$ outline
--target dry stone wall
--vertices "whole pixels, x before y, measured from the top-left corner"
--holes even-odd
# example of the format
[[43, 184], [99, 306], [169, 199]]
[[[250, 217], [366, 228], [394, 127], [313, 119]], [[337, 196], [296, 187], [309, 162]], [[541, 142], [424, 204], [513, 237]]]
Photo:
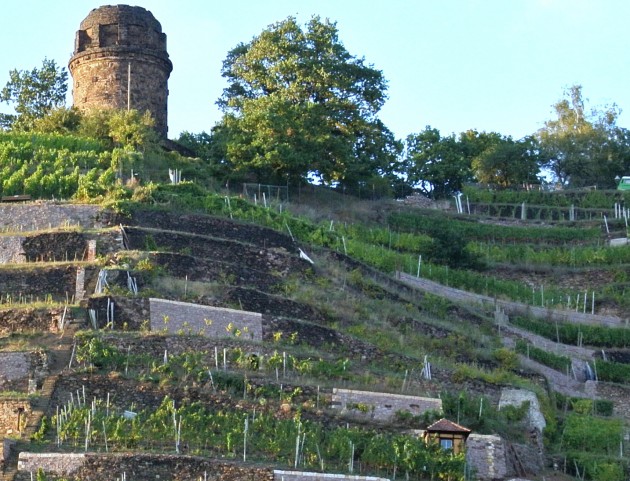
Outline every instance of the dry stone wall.
[[155, 244], [158, 248], [172, 252], [186, 253], [209, 260], [254, 266], [259, 270], [268, 271], [276, 271], [284, 274], [289, 272], [293, 263], [300, 260], [295, 256], [288, 255], [287, 251], [283, 248], [267, 249], [240, 242], [195, 234], [134, 228], [125, 228], [127, 236], [129, 249], [144, 250], [153, 250], [148, 245]]
[[23, 248], [24, 236], [0, 236], [0, 264], [13, 264], [26, 262], [26, 255]]
[[332, 407], [341, 410], [342, 414], [351, 414], [354, 416], [365, 417], [382, 421], [390, 420], [395, 416], [398, 411], [408, 412], [414, 415], [421, 415], [427, 411], [442, 412], [442, 403], [441, 399], [396, 394], [340, 389], [334, 388], [332, 398]]
[[194, 255], [162, 252], [150, 254], [150, 260], [163, 268], [165, 272], [174, 277], [191, 281], [206, 282], [217, 282], [223, 284], [254, 287], [264, 291], [271, 291], [291, 273], [302, 273], [305, 266], [297, 257], [284, 266], [281, 270], [272, 270], [252, 269], [244, 258], [241, 263], [233, 263], [216, 260], [205, 259]]
[[586, 396], [593, 398], [607, 399], [613, 402], [613, 415], [625, 418], [626, 420], [630, 420], [630, 386], [623, 385], [604, 382], [592, 381], [586, 381], [585, 386], [585, 392]]
[[200, 334], [211, 337], [224, 337], [235, 336], [239, 330], [238, 336], [248, 340], [262, 341], [262, 315], [258, 313], [206, 306], [188, 303], [158, 299], [150, 299], [150, 325], [152, 331], [162, 331], [170, 333]]
[[188, 456], [136, 454], [53, 453], [43, 453], [21, 452], [19, 455], [17, 481], [29, 481], [31, 473], [35, 474], [41, 467], [47, 475], [67, 477], [72, 480], [83, 479], [97, 479], [101, 481], [113, 481], [124, 477], [136, 481], [187, 481], [201, 479], [213, 481], [390, 481], [386, 478], [338, 474], [275, 470], [269, 467], [239, 464], [218, 460]]
[[[104, 328], [107, 324], [107, 306], [113, 304], [114, 317], [113, 320], [113, 329], [118, 330], [125, 330], [135, 331], [144, 329], [148, 329], [150, 316], [149, 311], [149, 299], [142, 297], [131, 298], [118, 296], [114, 297], [110, 296], [93, 296], [88, 299], [87, 303], [87, 307], [95, 312], [98, 328]], [[113, 272], [118, 277], [122, 277], [123, 271], [107, 271], [111, 275]]]
[[14, 436], [21, 432], [27, 424], [32, 411], [29, 399], [25, 398], [23, 399], [6, 399], [0, 400], [0, 433], [4, 435], [9, 435]]
[[508, 468], [507, 456], [505, 443], [501, 437], [494, 435], [487, 435], [471, 434], [468, 438], [466, 444], [466, 459], [469, 466], [476, 474], [476, 478], [482, 481], [488, 481], [504, 479], [511, 474]]
[[273, 469], [265, 466], [242, 465], [218, 460], [188, 456], [139, 454], [96, 454], [40, 453], [20, 452], [16, 481], [30, 481], [30, 473], [36, 473], [41, 466], [48, 475], [65, 476], [73, 480], [97, 479], [101, 481], [114, 481], [124, 478], [136, 481], [188, 481], [202, 479], [209, 481], [274, 481]]
[[364, 476], [348, 475], [328, 473], [302, 472], [292, 471], [274, 470], [274, 481], [391, 481], [387, 478], [383, 478], [370, 476]]
[[33, 231], [65, 227], [98, 228], [103, 227], [100, 220], [101, 207], [93, 205], [81, 204], [69, 204], [45, 202], [22, 204], [0, 204], [0, 231], [7, 232]]
[[0, 449], [3, 451], [0, 454], [0, 468], [6, 463], [9, 458], [11, 454], [11, 450], [13, 445], [15, 445], [15, 441], [12, 439], [5, 438], [0, 445]]
[[622, 319], [615, 316], [595, 315], [571, 311], [559, 310], [537, 307], [519, 303], [499, 300], [489, 297], [445, 286], [427, 279], [415, 277], [404, 273], [398, 272], [398, 278], [407, 284], [427, 292], [458, 302], [479, 304], [493, 310], [497, 306], [507, 313], [512, 314], [532, 316], [539, 319], [547, 319], [560, 322], [570, 322], [594, 325], [603, 325], [611, 327], [627, 327], [630, 318]]
[[97, 253], [104, 254], [115, 252], [122, 249], [121, 241], [116, 235], [106, 234], [100, 234], [91, 239], [84, 233], [67, 231], [45, 233], [26, 236], [22, 235], [18, 236], [6, 235], [0, 236], [0, 264], [12, 264], [41, 261], [48, 262], [82, 260], [94, 262]]
[[0, 309], [0, 334], [8, 334], [18, 332], [30, 332], [34, 331], [43, 332], [58, 332], [59, 321], [63, 314], [63, 309], [57, 308], [47, 309], [21, 308], [8, 308]]
[[506, 406], [520, 407], [523, 403], [528, 402], [529, 406], [527, 417], [528, 424], [532, 427], [538, 429], [541, 433], [546, 426], [546, 422], [540, 409], [540, 405], [537, 397], [535, 393], [531, 391], [520, 389], [512, 389], [504, 388], [502, 391], [499, 403], [499, 410]]
[[79, 267], [67, 264], [44, 267], [32, 268], [28, 266], [22, 269], [4, 268], [0, 269], [0, 297], [6, 302], [7, 297], [15, 301], [20, 300], [32, 302], [49, 300], [62, 302], [75, 300], [77, 292], [81, 293], [94, 284], [95, 280], [95, 269], [87, 268], [77, 277]]
[[296, 250], [296, 244], [289, 235], [284, 234], [269, 228], [213, 216], [197, 214], [183, 214], [166, 211], [146, 210], [138, 209], [132, 213], [131, 218], [120, 219], [115, 217], [109, 221], [114, 225], [122, 224], [171, 231], [183, 231], [193, 234], [209, 236], [238, 241], [266, 248], [283, 248], [292, 253]]
[[34, 351], [14, 351], [0, 352], [0, 390], [9, 390], [14, 391], [27, 392], [29, 388], [29, 380], [34, 381], [37, 385], [41, 383], [48, 373], [48, 355], [42, 350]]

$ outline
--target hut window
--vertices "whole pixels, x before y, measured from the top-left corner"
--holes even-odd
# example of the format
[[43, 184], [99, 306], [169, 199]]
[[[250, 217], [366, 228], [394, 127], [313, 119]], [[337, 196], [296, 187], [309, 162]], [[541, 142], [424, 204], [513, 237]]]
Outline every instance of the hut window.
[[440, 439], [440, 446], [444, 449], [453, 449], [453, 440], [451, 439]]

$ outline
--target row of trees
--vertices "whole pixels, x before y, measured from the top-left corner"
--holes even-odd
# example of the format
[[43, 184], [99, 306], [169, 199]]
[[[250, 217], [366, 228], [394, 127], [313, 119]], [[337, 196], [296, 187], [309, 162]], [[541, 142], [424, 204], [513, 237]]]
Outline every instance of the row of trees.
[[335, 23], [315, 17], [302, 28], [290, 17], [269, 27], [247, 44], [240, 44], [228, 53], [221, 72], [229, 84], [217, 103], [225, 115], [210, 134], [183, 134], [180, 141], [206, 157], [224, 176], [245, 175], [259, 181], [280, 183], [292, 179], [315, 179], [327, 184], [339, 184], [351, 189], [378, 178], [415, 187], [435, 197], [450, 196], [468, 182], [477, 181], [499, 188], [509, 188], [539, 181], [541, 170], [546, 170], [563, 186], [580, 187], [594, 185], [604, 188], [615, 188], [615, 176], [630, 172], [630, 133], [616, 124], [620, 111], [616, 106], [586, 112], [581, 86], [572, 86], [554, 107], [556, 118], [548, 121], [542, 129], [520, 140], [494, 132], [469, 131], [445, 136], [430, 126], [403, 141], [397, 140], [377, 116], [386, 99], [387, 84], [382, 72], [347, 52], [340, 40]]
[[[519, 140], [494, 132], [469, 131], [445, 136], [428, 125], [423, 131], [409, 135], [404, 142], [396, 138], [377, 116], [386, 99], [387, 83], [382, 72], [346, 51], [334, 22], [314, 17], [302, 28], [292, 16], [270, 26], [249, 42], [239, 44], [229, 52], [223, 64], [222, 74], [229, 84], [217, 102], [224, 116], [208, 133], [183, 133], [178, 140], [204, 160], [213, 174], [224, 180], [253, 180], [266, 183], [287, 183], [314, 181], [358, 191], [365, 185], [416, 187], [436, 198], [449, 196], [461, 189], [464, 183], [475, 181], [501, 188], [510, 188], [539, 181], [541, 170], [548, 172], [563, 186], [613, 188], [615, 176], [630, 173], [630, 132], [616, 125], [620, 111], [616, 106], [587, 111], [581, 87], [577, 85], [568, 89], [562, 99], [554, 105], [555, 117], [536, 133]], [[60, 107], [66, 92], [67, 72], [45, 59], [42, 68], [29, 71], [11, 71], [9, 84], [0, 92], [0, 101], [14, 104], [17, 115], [0, 117], [4, 129], [29, 130], [67, 130], [72, 118], [71, 110]]]

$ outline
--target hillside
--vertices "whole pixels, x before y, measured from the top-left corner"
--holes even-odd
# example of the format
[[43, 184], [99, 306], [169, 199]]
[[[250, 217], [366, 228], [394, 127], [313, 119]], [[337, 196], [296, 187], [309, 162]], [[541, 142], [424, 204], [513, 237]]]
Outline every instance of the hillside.
[[[567, 200], [555, 196], [491, 200], [471, 190], [465, 212], [456, 212], [453, 205], [428, 202], [359, 201], [332, 191], [305, 187], [287, 202], [210, 192], [193, 183], [164, 184], [117, 185], [109, 202], [84, 204], [56, 201], [0, 204], [0, 340], [1, 422], [4, 479], [165, 479], [180, 480], [319, 479], [317, 473], [328, 473], [327, 479], [571, 479], [625, 479], [628, 471], [627, 436], [630, 416], [628, 303], [626, 293], [630, 246], [610, 247], [611, 239], [625, 233], [625, 218], [616, 214], [617, 193], [583, 194]], [[454, 448], [461, 426], [471, 430], [464, 455], [424, 441], [425, 430], [444, 417], [450, 421], [446, 435]], [[115, 172], [103, 162], [84, 165], [96, 192], [105, 196], [106, 178]], [[20, 174], [20, 189], [40, 184], [28, 176], [39, 171], [34, 165]], [[69, 192], [82, 186], [81, 161], [67, 171], [77, 173]], [[77, 151], [95, 147], [77, 142]]]

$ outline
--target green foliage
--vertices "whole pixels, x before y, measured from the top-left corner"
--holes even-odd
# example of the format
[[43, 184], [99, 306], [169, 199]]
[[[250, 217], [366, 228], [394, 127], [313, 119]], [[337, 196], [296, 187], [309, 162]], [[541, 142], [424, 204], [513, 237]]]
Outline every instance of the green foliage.
[[[198, 402], [178, 404], [166, 396], [157, 408], [140, 411], [133, 419], [128, 419], [113, 410], [107, 410], [102, 400], [96, 400], [94, 406], [74, 405], [59, 421], [53, 415], [53, 425], [61, 425], [57, 434], [62, 446], [84, 444], [88, 416], [91, 428], [88, 434], [89, 446], [100, 446], [107, 435], [108, 449], [112, 451], [165, 449], [174, 452], [177, 431], [181, 433], [180, 445], [185, 445], [190, 453], [218, 457], [236, 458], [242, 455], [247, 437], [247, 460], [270, 462], [276, 464], [295, 465], [295, 441], [298, 435], [303, 436], [299, 466], [309, 470], [319, 468], [324, 461], [327, 470], [345, 470], [354, 450], [356, 474], [370, 474], [391, 471], [395, 466], [400, 470], [406, 472], [411, 480], [425, 479], [426, 472], [433, 477], [455, 480], [463, 480], [464, 455], [454, 456], [436, 446], [426, 444], [415, 436], [381, 433], [369, 429], [328, 426], [313, 420], [301, 419], [299, 415], [292, 419], [277, 418], [271, 410], [260, 410], [254, 414], [237, 410], [213, 410]], [[248, 419], [248, 432], [243, 428]]]
[[52, 197], [71, 198], [81, 189], [92, 189], [91, 194], [102, 193], [109, 185], [103, 185], [101, 177], [111, 168], [111, 154], [104, 151], [100, 144], [91, 140], [68, 136], [33, 134], [0, 133], [0, 173], [3, 180], [0, 189], [3, 195], [28, 194], [35, 198]]
[[50, 423], [50, 419], [46, 416], [42, 416], [39, 428], [31, 437], [31, 441], [35, 442], [39, 442], [44, 441], [45, 437], [52, 427]]
[[125, 356], [114, 347], [106, 343], [98, 336], [85, 335], [77, 340], [76, 358], [77, 362], [94, 366], [99, 369], [107, 369], [114, 370], [118, 367], [124, 364]]
[[306, 179], [310, 173], [326, 182], [352, 183], [390, 170], [401, 148], [391, 133], [376, 117], [385, 100], [386, 83], [381, 73], [348, 53], [339, 39], [336, 24], [314, 17], [302, 29], [292, 16], [284, 20], [271, 25], [247, 44], [240, 44], [229, 52], [223, 64], [222, 74], [229, 83], [218, 103], [224, 112], [221, 128], [227, 160], [235, 169], [247, 171], [258, 178], [279, 183], [288, 179]]
[[[498, 205], [510, 205], [514, 206], [525, 203], [529, 206], [550, 209], [573, 206], [583, 209], [611, 209], [615, 202], [620, 202], [626, 205], [630, 204], [630, 192], [626, 192], [614, 190], [561, 190], [557, 191], [537, 190], [504, 190], [484, 189], [474, 186], [465, 186], [462, 190], [470, 202]], [[598, 214], [597, 210], [592, 214]]]
[[477, 433], [484, 434], [498, 434], [518, 439], [522, 436], [523, 422], [526, 418], [529, 408], [529, 403], [523, 403], [520, 407], [509, 406], [499, 411], [489, 399], [481, 396], [475, 396], [463, 391], [459, 393], [445, 392], [439, 394], [443, 404], [444, 417], [453, 420]]
[[453, 228], [450, 223], [440, 222], [432, 225], [428, 232], [434, 241], [428, 251], [429, 259], [438, 264], [441, 264], [461, 269], [472, 268], [480, 266], [479, 256], [468, 248], [468, 241], [458, 230]]
[[614, 362], [600, 360], [596, 360], [594, 363], [598, 380], [603, 381], [628, 384], [630, 381], [630, 365]]
[[407, 165], [407, 174], [412, 185], [417, 185], [420, 190], [434, 198], [446, 198], [462, 190], [464, 182], [472, 180], [471, 159], [461, 139], [457, 139], [454, 134], [447, 137], [442, 137], [438, 129], [427, 126], [425, 130], [418, 134], [412, 134], [407, 137], [406, 144], [407, 157], [405, 161]]
[[620, 419], [604, 419], [582, 414], [574, 413], [570, 413], [567, 417], [565, 421], [561, 440], [564, 447], [568, 450], [599, 454], [613, 456], [619, 453], [619, 443], [622, 438], [622, 432], [623, 424]]
[[153, 130], [154, 122], [148, 110], [143, 114], [136, 110], [106, 110], [106, 115], [108, 118], [107, 124], [109, 128], [108, 136], [113, 141], [114, 145], [118, 145], [129, 150], [143, 149], [158, 143], [157, 133]]
[[[458, 235], [469, 241], [483, 241], [502, 244], [507, 243], [523, 243], [549, 245], [568, 245], [581, 241], [597, 241], [601, 236], [601, 230], [597, 228], [552, 227], [543, 229], [539, 227], [526, 227], [504, 226], [474, 222], [468, 220], [448, 219], [449, 228], [455, 230]], [[404, 212], [391, 213], [388, 219], [388, 224], [393, 228], [402, 232], [425, 233], [430, 233], [434, 227], [436, 223], [444, 223], [444, 219], [437, 214]]]
[[33, 131], [40, 133], [50, 134], [71, 135], [76, 133], [81, 123], [83, 116], [78, 110], [73, 107], [70, 108], [62, 107], [51, 109], [47, 114], [42, 117], [35, 119], [33, 125]]
[[619, 246], [611, 249], [609, 246], [591, 247], [568, 246], [556, 247], [522, 244], [510, 245], [506, 243], [499, 244], [483, 243], [472, 243], [467, 246], [472, 252], [490, 262], [533, 265], [552, 266], [588, 267], [597, 266], [610, 266], [630, 264], [630, 245]]
[[499, 364], [500, 368], [507, 370], [512, 370], [518, 367], [518, 358], [515, 352], [509, 349], [505, 348], [500, 348], [493, 351], [493, 356]]
[[571, 368], [571, 359], [566, 356], [558, 355], [547, 350], [541, 349], [523, 340], [516, 340], [516, 351], [527, 356], [532, 359], [554, 369], [566, 374], [567, 370]]
[[0, 127], [9, 128], [16, 130], [27, 131], [32, 129], [35, 121], [57, 107], [61, 107], [65, 102], [68, 75], [66, 70], [57, 66], [54, 60], [44, 58], [41, 68], [34, 68], [30, 71], [19, 71], [15, 69], [9, 72], [10, 79], [0, 93], [0, 101], [13, 104], [17, 116], [3, 114], [0, 120]]
[[556, 118], [546, 122], [544, 127], [538, 133], [541, 145], [549, 159], [548, 166], [560, 184], [573, 187], [596, 186], [603, 188], [615, 188], [614, 176], [626, 174], [627, 158], [630, 151], [630, 136], [627, 130], [616, 126], [620, 111], [615, 105], [601, 109], [592, 109], [591, 113], [586, 109], [581, 85], [572, 85], [565, 93], [564, 97], [554, 105]]
[[[72, 198], [82, 200], [131, 198], [134, 187], [138, 188], [137, 177], [128, 185], [122, 185], [123, 178], [134, 172], [146, 181], [154, 174], [156, 168], [163, 168], [161, 175], [166, 179], [167, 168], [193, 167], [193, 162], [172, 153], [159, 153], [150, 139], [153, 134], [149, 128], [130, 121], [132, 125], [150, 136], [143, 140], [136, 136], [137, 131], [121, 140], [128, 143], [120, 147], [113, 147], [113, 140], [106, 138], [91, 138], [74, 135], [8, 132], [0, 132], [0, 195], [27, 194], [34, 198]], [[151, 200], [150, 183], [135, 197]], [[145, 151], [141, 152], [133, 149], [134, 145]]]
[[567, 344], [577, 345], [581, 335], [583, 344], [596, 347], [626, 347], [630, 346], [630, 329], [599, 326], [593, 325], [575, 324], [560, 322], [556, 323], [538, 319], [519, 317], [514, 317], [509, 321], [514, 325], [522, 328], [551, 340]]
[[538, 183], [537, 175], [540, 169], [541, 159], [536, 140], [530, 137], [515, 141], [510, 136], [502, 138], [491, 145], [473, 159], [472, 166], [476, 178], [479, 182], [503, 189], [526, 183]]

